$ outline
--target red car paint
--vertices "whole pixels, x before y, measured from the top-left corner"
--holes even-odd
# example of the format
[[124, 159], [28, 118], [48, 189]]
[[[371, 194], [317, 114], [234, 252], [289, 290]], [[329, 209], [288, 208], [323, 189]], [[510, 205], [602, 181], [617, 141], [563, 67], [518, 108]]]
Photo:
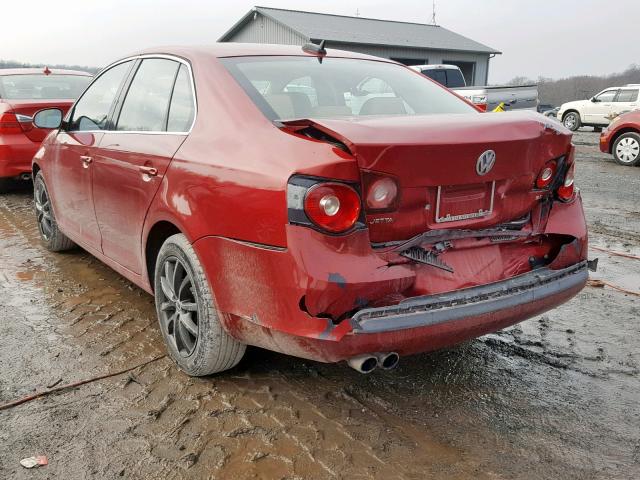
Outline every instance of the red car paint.
[[[44, 99], [22, 98], [18, 99], [4, 98], [0, 87], [0, 179], [17, 177], [31, 172], [31, 160], [49, 131], [35, 127], [30, 121], [19, 122], [15, 114], [22, 115], [25, 121], [36, 112], [42, 109], [56, 107], [65, 112], [69, 109], [75, 99]], [[33, 75], [54, 77], [71, 75], [90, 78], [91, 74], [85, 72], [55, 69], [18, 68], [20, 69], [0, 69], [0, 77], [7, 77], [21, 75]]]
[[614, 143], [619, 136], [628, 132], [640, 133], [640, 110], [636, 110], [621, 115], [615, 119], [611, 123], [601, 134], [599, 143], [600, 149], [603, 153], [612, 153]]
[[[276, 123], [267, 119], [218, 59], [225, 56], [310, 56], [297, 47], [241, 44], [222, 44], [208, 48], [170, 48], [142, 53], [147, 56], [170, 55], [186, 60], [192, 67], [199, 111], [190, 134], [122, 133], [108, 130], [96, 133], [53, 132], [32, 164], [35, 171], [41, 170], [48, 185], [57, 222], [66, 235], [146, 291], [152, 293], [154, 255], [163, 239], [179, 230], [192, 242], [210, 283], [226, 330], [242, 342], [320, 361], [338, 361], [363, 353], [391, 351], [407, 354], [437, 349], [516, 323], [567, 301], [585, 285], [585, 273], [569, 286], [509, 307], [409, 328], [395, 328], [391, 318], [382, 330], [368, 332], [360, 316], [369, 309], [396, 308], [418, 298], [447, 298], [444, 292], [468, 292], [535, 275], [538, 261], [551, 273], [584, 266], [587, 254], [587, 232], [579, 192], [563, 203], [552, 192], [535, 188], [536, 177], [550, 160], [562, 158], [565, 166], [574, 162], [570, 132], [534, 113], [392, 116], [335, 120], [313, 119]], [[371, 173], [391, 176], [399, 183], [400, 201], [394, 211], [373, 214], [365, 208], [362, 225], [338, 236], [289, 221], [287, 187], [293, 175], [325, 178], [362, 188], [362, 179]], [[402, 256], [410, 246], [441, 250], [437, 257], [453, 269], [453, 273]], [[495, 168], [481, 178], [476, 171], [480, 155], [489, 148], [496, 152]], [[464, 214], [490, 198], [494, 201], [489, 215], [465, 218]], [[435, 214], [439, 186], [442, 214], [461, 218], [438, 224]], [[327, 56], [382, 61], [374, 57], [330, 50]], [[310, 127], [330, 138], [310, 138], [301, 133]], [[139, 167], [157, 168], [157, 175], [147, 176]]]

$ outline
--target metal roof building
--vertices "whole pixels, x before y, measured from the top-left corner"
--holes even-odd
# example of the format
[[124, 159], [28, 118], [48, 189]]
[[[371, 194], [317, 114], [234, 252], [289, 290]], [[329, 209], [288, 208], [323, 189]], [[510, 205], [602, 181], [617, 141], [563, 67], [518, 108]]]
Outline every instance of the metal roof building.
[[469, 85], [482, 85], [487, 83], [490, 58], [501, 52], [437, 25], [433, 25], [299, 11], [256, 6], [252, 9], [219, 39], [220, 42], [239, 42], [302, 45], [310, 41], [317, 43], [325, 39], [327, 47], [358, 52], [392, 59], [408, 65], [429, 64], [454, 64], [461, 68]]

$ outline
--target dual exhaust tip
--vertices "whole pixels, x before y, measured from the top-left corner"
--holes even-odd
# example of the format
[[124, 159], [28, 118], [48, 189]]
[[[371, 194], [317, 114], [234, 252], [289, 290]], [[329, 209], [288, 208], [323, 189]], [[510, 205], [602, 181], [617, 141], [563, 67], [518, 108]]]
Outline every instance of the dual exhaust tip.
[[390, 370], [394, 368], [398, 365], [400, 357], [397, 352], [381, 352], [377, 353], [360, 355], [347, 360], [348, 365], [360, 373], [367, 374], [379, 367], [384, 370]]

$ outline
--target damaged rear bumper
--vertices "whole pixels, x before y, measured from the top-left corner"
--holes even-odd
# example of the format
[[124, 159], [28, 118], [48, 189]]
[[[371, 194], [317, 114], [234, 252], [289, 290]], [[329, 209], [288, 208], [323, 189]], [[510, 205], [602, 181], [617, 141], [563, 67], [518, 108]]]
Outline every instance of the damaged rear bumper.
[[379, 333], [430, 326], [493, 313], [508, 309], [517, 309], [523, 305], [543, 301], [548, 298], [583, 287], [588, 279], [587, 261], [559, 270], [543, 268], [500, 282], [437, 295], [410, 298], [392, 307], [370, 308], [361, 310], [354, 315], [351, 321], [354, 334], [362, 334]]
[[[335, 362], [365, 353], [391, 351], [405, 355], [444, 348], [514, 324], [545, 312], [567, 301], [582, 289], [587, 279], [587, 232], [580, 199], [577, 195], [573, 202], [555, 204], [542, 233], [529, 239], [493, 243], [490, 239], [467, 239], [440, 255], [443, 262], [453, 267], [453, 272], [403, 259], [387, 257], [372, 247], [366, 229], [343, 236], [326, 236], [309, 228], [287, 225], [287, 247], [273, 247], [210, 235], [193, 243], [211, 285], [224, 327], [233, 336], [244, 343], [318, 361]], [[529, 261], [549, 253], [550, 243], [555, 249], [544, 265]]]

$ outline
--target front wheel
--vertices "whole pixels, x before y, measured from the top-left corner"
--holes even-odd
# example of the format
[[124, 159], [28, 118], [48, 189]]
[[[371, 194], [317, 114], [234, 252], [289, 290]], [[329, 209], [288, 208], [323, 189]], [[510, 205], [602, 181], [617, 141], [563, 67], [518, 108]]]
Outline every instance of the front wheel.
[[183, 371], [192, 376], [203, 376], [227, 370], [235, 366], [242, 358], [247, 347], [232, 337], [225, 331], [220, 322], [220, 314], [216, 308], [211, 289], [200, 262], [192, 246], [183, 234], [177, 234], [168, 238], [161, 248], [157, 258], [154, 283], [156, 309], [162, 334], [170, 356]]
[[638, 133], [630, 132], [622, 135], [615, 141], [612, 150], [615, 161], [620, 164], [626, 166], [635, 166], [640, 164], [640, 136]]
[[564, 116], [563, 121], [563, 125], [568, 129], [572, 131], [576, 131], [581, 127], [581, 122], [580, 115], [576, 112], [569, 112]]

